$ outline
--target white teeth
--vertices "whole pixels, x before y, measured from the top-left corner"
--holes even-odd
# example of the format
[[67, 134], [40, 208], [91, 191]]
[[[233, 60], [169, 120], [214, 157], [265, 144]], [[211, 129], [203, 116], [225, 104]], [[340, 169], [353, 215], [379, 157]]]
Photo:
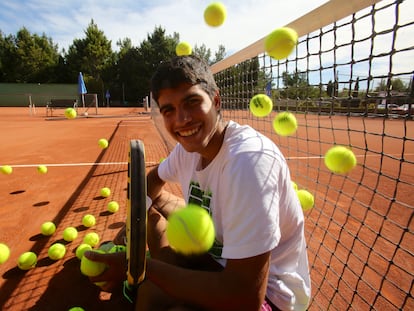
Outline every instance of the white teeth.
[[187, 137], [192, 135], [198, 132], [199, 129], [197, 128], [192, 130], [186, 131], [181, 131], [180, 130], [179, 135], [183, 137]]

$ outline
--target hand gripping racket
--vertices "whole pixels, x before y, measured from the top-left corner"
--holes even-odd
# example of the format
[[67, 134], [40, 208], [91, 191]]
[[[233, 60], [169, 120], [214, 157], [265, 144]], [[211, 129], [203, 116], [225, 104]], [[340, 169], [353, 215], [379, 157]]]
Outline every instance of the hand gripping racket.
[[131, 140], [128, 157], [128, 175], [127, 198], [127, 214], [126, 227], [127, 249], [126, 253], [128, 266], [127, 273], [127, 279], [124, 284], [124, 296], [133, 304], [138, 286], [145, 278], [146, 254], [146, 246], [147, 242], [146, 229], [147, 218], [146, 203], [147, 187], [146, 182], [145, 151], [143, 142], [139, 140]]

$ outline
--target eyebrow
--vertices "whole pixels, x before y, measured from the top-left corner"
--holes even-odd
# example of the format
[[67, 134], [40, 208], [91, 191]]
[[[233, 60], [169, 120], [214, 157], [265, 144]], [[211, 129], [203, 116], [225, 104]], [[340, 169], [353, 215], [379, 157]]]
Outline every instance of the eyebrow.
[[[195, 92], [193, 92], [191, 93], [186, 95], [182, 100], [182, 102], [185, 102], [193, 98], [197, 98], [202, 97], [199, 93]], [[173, 105], [169, 102], [161, 106], [160, 109], [160, 113]]]

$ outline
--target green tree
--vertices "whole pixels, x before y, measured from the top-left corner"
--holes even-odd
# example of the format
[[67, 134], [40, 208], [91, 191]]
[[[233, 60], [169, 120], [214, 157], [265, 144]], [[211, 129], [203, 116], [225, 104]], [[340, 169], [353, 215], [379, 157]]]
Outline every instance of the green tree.
[[103, 32], [98, 27], [92, 19], [85, 32], [85, 38], [81, 39], [74, 39], [73, 44], [69, 48], [66, 58], [68, 67], [67, 68], [73, 78], [74, 82], [77, 81], [78, 72], [82, 72], [84, 75], [87, 88], [89, 93], [97, 93], [101, 101], [103, 101], [105, 89], [104, 83], [102, 75], [105, 70], [114, 63], [114, 54], [111, 47], [111, 41], [107, 39]]
[[376, 92], [385, 91], [388, 89], [388, 84], [390, 81], [390, 90], [403, 92], [404, 91], [408, 91], [409, 86], [405, 83], [399, 78], [394, 78], [389, 81], [382, 79], [376, 87], [375, 90]]
[[201, 44], [200, 46], [196, 45], [194, 46], [193, 50], [193, 54], [203, 59], [210, 65], [211, 65], [223, 59], [224, 59], [225, 55], [226, 55], [225, 48], [223, 45], [219, 45], [219, 49], [215, 52], [214, 57], [215, 55], [214, 59], [210, 58], [212, 57], [212, 52], [210, 48], [207, 48], [205, 44]]
[[287, 72], [282, 72], [282, 81], [285, 88], [280, 91], [282, 97], [291, 98], [299, 98], [303, 99], [320, 97], [320, 93], [319, 88], [311, 86], [308, 82], [307, 78], [306, 73], [296, 71], [291, 74]]
[[59, 55], [57, 49], [57, 45], [53, 43], [52, 39], [48, 37], [44, 34], [40, 36], [36, 34], [32, 34], [24, 27], [17, 32], [16, 36], [10, 35], [6, 37], [1, 36], [1, 51], [0, 53], [1, 61], [2, 81], [7, 82], [40, 83], [54, 82], [54, 72], [59, 60]]

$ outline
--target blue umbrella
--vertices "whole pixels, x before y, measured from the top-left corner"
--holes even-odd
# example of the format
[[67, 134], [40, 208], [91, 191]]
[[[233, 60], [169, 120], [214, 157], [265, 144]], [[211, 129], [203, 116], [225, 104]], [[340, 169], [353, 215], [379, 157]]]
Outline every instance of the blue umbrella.
[[84, 94], [88, 93], [87, 92], [87, 91], [84, 81], [83, 77], [82, 72], [79, 72], [78, 81], [78, 93], [82, 95], [81, 97], [82, 99], [82, 103], [83, 107], [85, 107], [84, 100]]

